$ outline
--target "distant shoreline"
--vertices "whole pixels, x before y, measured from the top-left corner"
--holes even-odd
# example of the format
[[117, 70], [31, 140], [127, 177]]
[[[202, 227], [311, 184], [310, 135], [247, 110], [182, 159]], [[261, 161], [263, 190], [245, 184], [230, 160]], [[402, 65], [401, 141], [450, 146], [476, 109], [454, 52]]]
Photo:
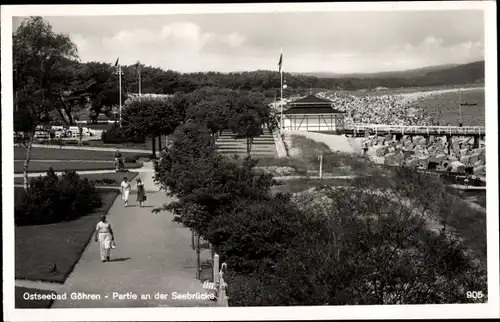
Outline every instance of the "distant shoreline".
[[419, 87], [397, 88], [386, 88], [378, 90], [356, 90], [352, 91], [340, 90], [335, 90], [331, 91], [342, 95], [357, 96], [361, 97], [366, 96], [401, 96], [405, 97], [420, 96], [420, 97], [446, 93], [450, 93], [457, 92], [460, 90], [464, 92], [470, 91], [485, 90], [485, 84], [463, 84], [465, 85], [447, 86]]
[[452, 93], [461, 91], [462, 92], [472, 91], [479, 90], [484, 90], [484, 87], [467, 87], [465, 88], [459, 88], [441, 89], [427, 90], [411, 92], [407, 93], [389, 94], [383, 95], [383, 94], [380, 96], [389, 96], [398, 95], [406, 98], [413, 99], [423, 98], [424, 97], [436, 95], [447, 93]]

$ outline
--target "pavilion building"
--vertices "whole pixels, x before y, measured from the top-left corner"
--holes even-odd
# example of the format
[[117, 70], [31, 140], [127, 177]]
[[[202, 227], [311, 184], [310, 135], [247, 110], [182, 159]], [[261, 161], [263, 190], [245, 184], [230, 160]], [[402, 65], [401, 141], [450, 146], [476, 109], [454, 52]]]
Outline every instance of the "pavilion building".
[[321, 98], [314, 95], [309, 95], [288, 103], [287, 108], [283, 113], [283, 131], [299, 131], [322, 132], [338, 132], [344, 130], [344, 124], [345, 112], [340, 111], [335, 109], [331, 100], [325, 98]]

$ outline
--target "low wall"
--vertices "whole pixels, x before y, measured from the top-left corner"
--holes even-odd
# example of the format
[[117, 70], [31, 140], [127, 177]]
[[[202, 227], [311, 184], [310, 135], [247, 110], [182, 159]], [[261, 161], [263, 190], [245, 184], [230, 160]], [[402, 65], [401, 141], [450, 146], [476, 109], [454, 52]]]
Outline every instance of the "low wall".
[[276, 130], [272, 132], [273, 136], [273, 137], [275, 145], [277, 152], [279, 158], [286, 157], [288, 156], [287, 150], [280, 131], [278, 130]]

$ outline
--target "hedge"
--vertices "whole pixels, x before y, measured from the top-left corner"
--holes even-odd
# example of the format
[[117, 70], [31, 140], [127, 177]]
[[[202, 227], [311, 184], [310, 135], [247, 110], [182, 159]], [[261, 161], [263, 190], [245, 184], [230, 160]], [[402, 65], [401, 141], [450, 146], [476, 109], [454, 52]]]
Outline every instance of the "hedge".
[[31, 179], [28, 189], [21, 194], [15, 194], [15, 224], [19, 226], [49, 224], [64, 221], [72, 220], [89, 213], [94, 209], [102, 205], [102, 203], [99, 191], [87, 178], [81, 179], [75, 171], [67, 171], [59, 178], [51, 167], [45, 176]]

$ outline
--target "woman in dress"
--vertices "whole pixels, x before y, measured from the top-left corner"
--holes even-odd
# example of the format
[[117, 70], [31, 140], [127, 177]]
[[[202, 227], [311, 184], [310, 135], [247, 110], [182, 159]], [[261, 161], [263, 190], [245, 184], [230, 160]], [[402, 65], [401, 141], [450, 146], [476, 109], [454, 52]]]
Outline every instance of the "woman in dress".
[[143, 205], [143, 203], [146, 199], [144, 184], [140, 178], [137, 178], [137, 202], [139, 202], [141, 208]]
[[128, 200], [131, 188], [130, 182], [129, 182], [127, 177], [125, 176], [121, 184], [121, 189], [122, 197], [126, 208], [128, 205]]
[[112, 247], [112, 243], [114, 242], [114, 235], [110, 223], [106, 219], [106, 215], [101, 215], [101, 220], [96, 226], [95, 238], [95, 242], [99, 242], [100, 250], [101, 262], [105, 262], [110, 260], [110, 251]]

